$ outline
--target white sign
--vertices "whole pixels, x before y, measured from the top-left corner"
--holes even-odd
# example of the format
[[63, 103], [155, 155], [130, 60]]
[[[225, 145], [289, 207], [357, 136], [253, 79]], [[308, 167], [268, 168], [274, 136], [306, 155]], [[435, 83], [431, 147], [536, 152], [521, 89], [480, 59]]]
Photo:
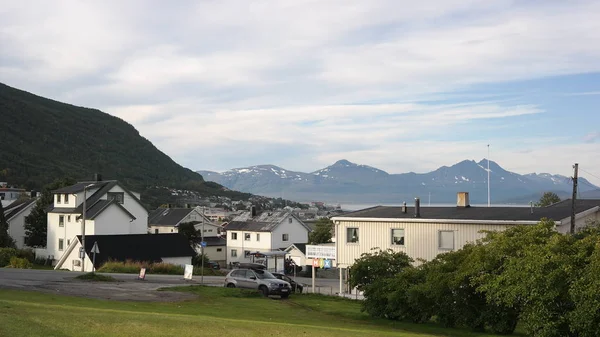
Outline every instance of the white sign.
[[100, 253], [99, 250], [97, 242], [94, 242], [94, 244], [92, 248], [91, 253], [95, 253], [98, 254]]
[[185, 266], [184, 275], [184, 279], [190, 280], [192, 279], [193, 271], [193, 265], [187, 264]]
[[330, 245], [326, 246], [316, 245], [306, 245], [306, 258], [321, 259], [327, 259], [336, 260], [336, 247]]

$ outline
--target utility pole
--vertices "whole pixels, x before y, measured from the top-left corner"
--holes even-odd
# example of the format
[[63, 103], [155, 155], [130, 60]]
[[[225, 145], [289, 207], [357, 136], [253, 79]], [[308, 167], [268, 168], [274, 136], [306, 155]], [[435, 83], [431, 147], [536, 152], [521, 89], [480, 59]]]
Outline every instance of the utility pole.
[[574, 167], [573, 186], [572, 198], [571, 213], [570, 233], [573, 234], [575, 233], [575, 221], [576, 199], [577, 195], [578, 173], [578, 163], [575, 163], [573, 167]]
[[490, 169], [489, 150], [489, 145], [490, 147], [489, 143], [487, 146], [488, 150], [487, 163], [487, 175], [488, 201], [488, 207], [491, 207], [490, 187]]
[[204, 268], [204, 261], [205, 257], [204, 252], [204, 244], [205, 246], [204, 237], [204, 228], [205, 220], [204, 222], [205, 213], [205, 209], [203, 205], [202, 210], [202, 223], [201, 242], [201, 284], [203, 284]]

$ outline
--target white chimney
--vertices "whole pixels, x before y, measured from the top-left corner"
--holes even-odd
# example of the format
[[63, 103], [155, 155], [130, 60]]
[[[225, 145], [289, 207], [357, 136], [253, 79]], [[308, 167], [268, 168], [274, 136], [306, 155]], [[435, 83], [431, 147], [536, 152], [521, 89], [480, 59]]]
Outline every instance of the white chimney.
[[468, 192], [458, 192], [457, 195], [457, 207], [463, 207], [461, 208], [470, 207], [469, 194]]

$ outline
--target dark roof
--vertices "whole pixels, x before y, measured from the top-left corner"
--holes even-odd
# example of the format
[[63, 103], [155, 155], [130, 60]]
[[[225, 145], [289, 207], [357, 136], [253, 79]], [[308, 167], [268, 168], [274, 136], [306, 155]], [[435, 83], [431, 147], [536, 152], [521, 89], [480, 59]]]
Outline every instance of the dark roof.
[[293, 245], [297, 248], [304, 254], [306, 254], [306, 243], [294, 243]]
[[204, 237], [204, 240], [207, 244], [207, 246], [226, 246], [226, 238], [222, 237]]
[[91, 185], [90, 188], [101, 188], [107, 184], [117, 182], [113, 180], [107, 180], [109, 181], [105, 181], [95, 182], [97, 181], [77, 182], [76, 184], [58, 189], [51, 192], [54, 194], [71, 194], [81, 192], [83, 191], [85, 186]]
[[116, 205], [118, 207], [133, 219], [136, 219], [134, 215], [132, 214], [120, 204], [115, 200], [98, 200], [97, 202], [87, 209], [86, 214], [86, 218], [90, 220], [94, 219], [99, 215], [106, 209], [112, 205]]
[[[99, 215], [102, 211], [110, 206], [110, 201], [101, 199], [101, 197], [110, 191], [114, 186], [118, 185], [140, 205], [145, 208], [145, 207], [137, 197], [126, 188], [119, 184], [118, 181], [112, 180], [113, 181], [91, 182], [79, 182], [68, 187], [67, 187], [53, 191], [51, 192], [55, 194], [60, 193], [75, 193], [83, 191], [83, 187], [93, 183], [94, 187], [99, 189], [86, 199], [86, 216], [88, 219], [92, 219]], [[77, 208], [62, 208], [51, 205], [47, 212], [58, 213], [73, 213], [82, 215], [83, 207], [83, 202]], [[116, 203], [121, 209], [134, 219], [136, 218], [120, 204]]]
[[241, 230], [259, 232], [271, 232], [289, 216], [296, 218], [308, 231], [312, 230], [306, 224], [297, 218], [290, 211], [265, 211], [253, 217], [252, 217], [250, 212], [244, 212], [236, 217], [224, 227], [227, 230]]
[[179, 223], [195, 209], [192, 208], [158, 208], [150, 213], [148, 219], [148, 224], [152, 226], [175, 226]]
[[23, 210], [31, 205], [36, 202], [36, 198], [31, 198], [33, 199], [17, 200], [4, 208], [5, 218], [7, 221], [9, 220]]
[[[100, 266], [105, 262], [109, 260], [125, 261], [127, 260], [155, 262], [161, 262], [162, 258], [171, 257], [184, 257], [197, 255], [195, 251], [190, 245], [188, 240], [184, 235], [176, 233], [170, 234], [135, 234], [113, 235], [86, 235], [85, 240], [85, 250], [90, 258], [92, 259], [91, 249], [96, 241], [98, 245], [99, 252], [96, 256], [96, 267]], [[81, 242], [81, 235], [76, 237]]]
[[[538, 221], [542, 218], [548, 218], [557, 221], [570, 217], [571, 211], [571, 200], [569, 199], [544, 207], [534, 207], [532, 213], [530, 207], [428, 207], [422, 206], [420, 210], [420, 218], [425, 219], [476, 220], [494, 220], [517, 221]], [[377, 206], [344, 214], [336, 217], [340, 218], [415, 218], [414, 207], [407, 207], [407, 213], [402, 213], [402, 207]], [[600, 200], [588, 199], [576, 200], [576, 214], [600, 205]]]

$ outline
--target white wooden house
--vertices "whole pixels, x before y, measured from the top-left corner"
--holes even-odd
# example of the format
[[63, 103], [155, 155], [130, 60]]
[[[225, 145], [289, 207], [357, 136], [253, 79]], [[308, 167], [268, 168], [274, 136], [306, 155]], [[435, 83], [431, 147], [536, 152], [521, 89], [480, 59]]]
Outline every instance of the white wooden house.
[[85, 220], [85, 235], [94, 235], [141, 234], [147, 234], [148, 212], [139, 199], [140, 195], [129, 190], [117, 181], [104, 181], [79, 182], [71, 186], [52, 191], [54, 201], [48, 213], [47, 248], [35, 250], [38, 256], [48, 256], [55, 262], [59, 260], [76, 236], [82, 234], [82, 222], [84, 194], [86, 195]]
[[252, 258], [250, 254], [254, 252], [267, 252], [280, 251], [288, 247], [293, 243], [307, 243], [310, 228], [289, 211], [265, 211], [258, 215], [253, 206], [250, 211], [246, 212], [235, 218], [224, 227], [227, 235], [227, 259], [228, 263], [244, 262], [251, 262]]

